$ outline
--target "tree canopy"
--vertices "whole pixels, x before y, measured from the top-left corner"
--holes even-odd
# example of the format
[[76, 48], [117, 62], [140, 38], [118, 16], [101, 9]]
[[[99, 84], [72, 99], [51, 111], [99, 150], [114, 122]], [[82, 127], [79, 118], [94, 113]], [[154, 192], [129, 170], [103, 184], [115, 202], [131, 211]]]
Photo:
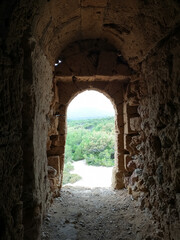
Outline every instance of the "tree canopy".
[[73, 160], [76, 161], [84, 159], [86, 160], [87, 164], [91, 165], [100, 166], [107, 166], [109, 167], [114, 165], [114, 140], [115, 136], [114, 125], [114, 117], [110, 117], [106, 118], [97, 119], [79, 120], [68, 120], [67, 124], [68, 126], [68, 131], [66, 140], [65, 157], [65, 163]]

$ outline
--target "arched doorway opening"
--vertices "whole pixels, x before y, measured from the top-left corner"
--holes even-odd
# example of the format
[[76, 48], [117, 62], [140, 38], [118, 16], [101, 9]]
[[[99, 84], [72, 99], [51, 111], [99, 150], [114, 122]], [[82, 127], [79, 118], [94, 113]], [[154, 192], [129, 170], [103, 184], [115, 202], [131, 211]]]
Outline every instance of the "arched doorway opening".
[[67, 110], [67, 131], [64, 162], [63, 185], [67, 185], [89, 187], [110, 187], [111, 185], [112, 169], [114, 165], [114, 158], [117, 147], [115, 141], [115, 110], [110, 100], [103, 94], [97, 91], [89, 90], [78, 94], [69, 104]]
[[63, 80], [58, 78], [56, 80], [56, 86], [57, 102], [54, 109], [54, 114], [56, 117], [56, 126], [57, 127], [53, 128], [58, 130], [49, 138], [51, 139], [50, 146], [48, 152], [48, 162], [50, 166], [55, 166], [60, 165], [56, 172], [59, 172], [58, 178], [60, 179], [59, 185], [61, 188], [62, 184], [64, 165], [65, 142], [67, 130], [66, 125], [67, 112], [67, 108], [72, 99], [82, 92], [86, 90], [94, 90], [98, 91], [102, 93], [110, 99], [114, 106], [115, 110], [115, 123], [116, 139], [115, 141], [117, 146], [115, 153], [115, 164], [113, 169], [112, 180], [112, 187], [116, 189], [120, 189], [124, 187], [123, 177], [125, 172], [124, 165], [124, 140], [123, 109], [123, 83], [116, 81], [87, 81], [87, 77], [84, 77], [83, 80], [78, 82], [74, 81], [67, 81], [67, 79]]
[[66, 128], [66, 118], [67, 108], [72, 99], [80, 93], [86, 90], [96, 90], [104, 94], [112, 101], [115, 108], [115, 113], [116, 119], [115, 123], [116, 131], [116, 137], [117, 149], [115, 153], [115, 163], [112, 176], [112, 187], [115, 189], [122, 189], [124, 186], [124, 176], [126, 171], [124, 163], [124, 108], [125, 104], [124, 97], [126, 89], [132, 75], [132, 70], [121, 56], [117, 55], [117, 50], [110, 44], [106, 41], [101, 39], [89, 39], [86, 40], [74, 42], [65, 48], [58, 57], [55, 65], [54, 80], [54, 101], [51, 108], [51, 128], [48, 135], [47, 151], [48, 161], [48, 165], [56, 168], [57, 171], [56, 178], [52, 180], [52, 188], [53, 194], [57, 195], [55, 190], [58, 186], [57, 193], [62, 186], [64, 164], [65, 142], [67, 129]]

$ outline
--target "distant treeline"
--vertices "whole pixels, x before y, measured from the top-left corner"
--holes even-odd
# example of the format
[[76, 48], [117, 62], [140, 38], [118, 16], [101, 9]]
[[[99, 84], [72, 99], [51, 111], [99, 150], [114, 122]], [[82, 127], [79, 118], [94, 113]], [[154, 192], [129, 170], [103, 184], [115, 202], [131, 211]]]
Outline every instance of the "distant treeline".
[[67, 129], [68, 129], [66, 141], [65, 158], [65, 162], [77, 161], [84, 159], [86, 160], [87, 164], [91, 165], [100, 166], [107, 166], [109, 167], [114, 165], [114, 141], [115, 136], [114, 129], [114, 117], [110, 117], [106, 118], [97, 119], [79, 120], [67, 120]]

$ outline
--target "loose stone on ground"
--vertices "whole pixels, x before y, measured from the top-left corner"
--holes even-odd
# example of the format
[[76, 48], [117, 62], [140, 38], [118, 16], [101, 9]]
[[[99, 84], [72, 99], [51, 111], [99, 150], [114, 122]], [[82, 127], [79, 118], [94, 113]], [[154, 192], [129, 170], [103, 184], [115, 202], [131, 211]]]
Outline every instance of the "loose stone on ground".
[[41, 240], [68, 240], [89, 240], [87, 239], [96, 240], [130, 240], [134, 239], [138, 240], [155, 239], [162, 239], [155, 237], [158, 228], [153, 221], [151, 214], [147, 211], [142, 212], [139, 208], [139, 201], [132, 201], [126, 190], [115, 191], [109, 188], [92, 188], [94, 189], [79, 187], [73, 187], [67, 186], [62, 189], [60, 197], [55, 199], [44, 222]]

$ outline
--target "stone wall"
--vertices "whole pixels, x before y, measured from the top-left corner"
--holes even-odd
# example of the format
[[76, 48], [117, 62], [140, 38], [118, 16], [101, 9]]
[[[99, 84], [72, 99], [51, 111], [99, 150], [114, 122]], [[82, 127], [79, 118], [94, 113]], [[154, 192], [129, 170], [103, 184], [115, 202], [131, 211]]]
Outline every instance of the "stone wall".
[[[127, 62], [132, 68], [140, 73], [125, 89], [127, 95], [124, 105], [124, 110], [131, 116], [129, 121], [125, 115], [122, 122], [118, 121], [121, 126], [124, 120], [127, 124], [125, 130], [127, 143], [124, 152], [129, 159], [124, 166], [129, 173], [126, 177], [129, 184], [130, 175], [135, 171], [134, 182], [131, 186], [132, 193], [138, 192], [142, 208], [148, 207], [153, 213], [165, 234], [163, 239], [178, 239], [179, 197], [179, 105], [179, 49], [178, 44], [179, 4], [177, 0], [153, 1], [106, 1], [71, 0], [68, 5], [65, 0], [38, 1], [28, 0], [15, 0], [9, 1], [1, 0], [0, 5], [0, 106], [1, 110], [0, 117], [0, 217], [0, 239], [23, 239], [23, 228], [30, 239], [38, 239], [40, 224], [50, 194], [50, 190], [47, 178], [46, 135], [50, 124], [49, 135], [57, 135], [56, 125], [60, 125], [53, 113], [55, 99], [52, 103], [50, 113], [48, 114], [52, 97], [51, 92], [51, 86], [53, 78], [52, 70], [55, 62], [69, 43], [86, 39], [97, 39], [102, 38], [113, 45], [114, 56], [118, 55], [125, 68], [119, 69], [127, 76], [132, 73], [126, 66]], [[90, 65], [88, 71], [92, 76], [97, 57], [97, 53], [89, 55]], [[78, 66], [71, 70], [64, 67], [72, 77], [72, 72], [76, 73]], [[58, 139], [51, 137], [48, 149]], [[109, 63], [106, 67], [108, 77], [113, 73], [109, 74]], [[100, 55], [103, 63], [105, 52]], [[100, 65], [98, 72], [103, 73]], [[55, 166], [49, 158], [49, 164]], [[27, 233], [30, 228], [32, 236]], [[137, 173], [137, 168], [143, 169]], [[139, 194], [140, 188], [144, 194]], [[24, 212], [24, 222], [21, 218]], [[140, 121], [142, 126], [139, 132]], [[64, 144], [61, 140], [59, 144]]]
[[179, 102], [180, 98], [179, 71], [179, 51], [180, 47], [178, 41], [179, 37], [177, 28], [173, 36], [169, 36], [158, 43], [156, 47], [142, 63], [140, 74], [136, 74], [130, 81], [126, 88], [124, 107], [124, 115], [125, 129], [124, 133], [125, 155], [125, 168], [127, 171], [125, 178], [125, 184], [133, 199], [139, 200], [141, 209], [149, 209], [153, 214], [155, 218], [160, 224], [159, 226], [161, 230], [159, 237], [166, 239], [179, 239], [180, 219], [180, 170], [179, 159], [180, 153], [179, 128], [180, 106]]
[[22, 124], [21, 114], [22, 104], [21, 100], [22, 98], [22, 53], [21, 48], [17, 45], [15, 46], [18, 52], [19, 50], [19, 55], [12, 59], [9, 55], [5, 53], [3, 44], [1, 41], [0, 60], [0, 107], [1, 111], [0, 115], [0, 187], [0, 221], [1, 225], [0, 232], [0, 239], [12, 239], [13, 235], [17, 239], [22, 239], [23, 232], [22, 217], [22, 203], [21, 198], [22, 188], [23, 170], [23, 166], [22, 156], [23, 154], [21, 146], [22, 130], [21, 126]]
[[143, 208], [148, 207], [153, 213], [160, 225], [164, 234], [163, 239], [178, 239], [180, 235], [180, 210], [180, 144], [180, 134], [179, 130], [180, 110], [180, 84], [179, 80], [180, 74], [180, 68], [179, 64], [180, 60], [179, 51], [180, 50], [178, 28], [174, 35], [169, 36], [161, 41], [142, 64], [142, 77], [145, 81], [147, 88], [147, 95], [140, 101], [140, 105], [138, 111], [142, 120], [141, 126], [144, 136], [141, 148], [141, 154], [144, 162], [143, 177], [144, 185], [146, 192], [141, 201], [141, 207]]
[[128, 85], [127, 83], [124, 99], [125, 97], [124, 106], [124, 119], [125, 123], [124, 138], [125, 149], [124, 158], [124, 162], [125, 168], [127, 172], [124, 179], [125, 185], [128, 189], [129, 193], [132, 194], [133, 199], [138, 199], [141, 193], [142, 188], [141, 184], [143, 179], [141, 178], [143, 166], [142, 155], [140, 151], [142, 143], [143, 137], [143, 133], [141, 130], [141, 119], [138, 110], [139, 104], [145, 93], [144, 90], [144, 82], [140, 78], [138, 74], [131, 79]]
[[52, 70], [47, 59], [36, 42], [32, 37], [31, 26], [33, 17], [38, 9], [34, 1], [12, 1], [8, 3], [5, 1], [1, 1], [0, 6], [0, 11], [1, 15], [0, 24], [1, 28], [0, 33], [0, 74], [1, 78], [0, 89], [0, 105], [1, 109], [0, 126], [0, 183], [1, 187], [0, 196], [0, 223], [1, 221], [0, 239], [23, 239], [23, 234], [26, 239], [38, 239], [40, 224], [48, 199], [49, 187], [48, 185], [46, 163], [47, 165], [46, 148], [47, 128], [48, 122], [46, 118], [52, 97]]
[[[16, 7], [16, 1], [11, 1], [7, 5], [5, 1], [1, 1], [0, 6], [0, 13], [1, 17], [0, 22], [0, 94], [0, 107], [1, 111], [0, 116], [0, 186], [0, 221], [1, 225], [0, 232], [0, 239], [23, 239], [23, 227], [22, 223], [23, 207], [22, 197], [23, 179], [23, 160], [22, 139], [23, 133], [22, 129], [23, 85], [24, 54], [22, 37], [24, 36], [24, 43], [26, 39], [24, 32], [28, 27], [24, 21], [24, 31], [22, 31], [22, 21], [20, 24], [18, 17], [18, 11]], [[24, 8], [21, 9], [22, 19], [24, 18]], [[16, 14], [13, 13], [16, 8], [16, 13]]]
[[[24, 169], [23, 196], [23, 213], [24, 235], [25, 239], [39, 238], [40, 226], [45, 212], [51, 196], [48, 178], [47, 167], [48, 163], [47, 162], [46, 148], [48, 129], [50, 125], [48, 120], [48, 116], [52, 99], [52, 82], [53, 76], [51, 67], [47, 59], [34, 39], [30, 37], [28, 44], [30, 47], [30, 59], [32, 71], [32, 75], [28, 75], [32, 78], [30, 83], [24, 81], [24, 96], [23, 119], [23, 147]], [[29, 62], [25, 60], [25, 64], [29, 64]]]

